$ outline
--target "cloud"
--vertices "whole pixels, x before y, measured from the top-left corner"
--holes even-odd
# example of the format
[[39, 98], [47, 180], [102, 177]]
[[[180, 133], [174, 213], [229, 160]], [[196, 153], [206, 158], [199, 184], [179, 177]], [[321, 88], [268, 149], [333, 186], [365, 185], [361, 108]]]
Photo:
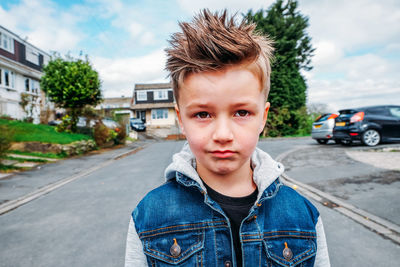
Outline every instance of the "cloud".
[[177, 0], [178, 5], [184, 10], [190, 14], [197, 13], [200, 9], [207, 8], [211, 10], [221, 10], [226, 8], [231, 12], [239, 11], [245, 13], [247, 13], [248, 10], [253, 9], [254, 12], [262, 8], [265, 9], [275, 1], [270, 0], [266, 1], [254, 0], [249, 0], [245, 1], [241, 0], [222, 0], [218, 1], [212, 0], [197, 1], [185, 0]]
[[19, 3], [14, 5], [11, 5], [9, 10], [0, 9], [0, 17], [5, 18], [2, 22], [3, 26], [9, 29], [19, 35], [23, 38], [28, 37], [28, 41], [38, 47], [46, 51], [55, 50], [65, 53], [73, 48], [84, 38], [84, 34], [79, 30], [78, 25], [81, 19], [73, 14], [60, 10], [53, 2], [46, 0], [41, 1], [37, 0], [24, 0]]
[[128, 96], [132, 95], [134, 83], [149, 82], [164, 82], [169, 81], [166, 79], [167, 73], [163, 70], [164, 68], [166, 59], [164, 50], [157, 50], [140, 57], [130, 57], [118, 59], [114, 59], [102, 57], [94, 57], [92, 61], [94, 66], [99, 72], [102, 82], [102, 86], [105, 96], [110, 97], [114, 97], [123, 95]]

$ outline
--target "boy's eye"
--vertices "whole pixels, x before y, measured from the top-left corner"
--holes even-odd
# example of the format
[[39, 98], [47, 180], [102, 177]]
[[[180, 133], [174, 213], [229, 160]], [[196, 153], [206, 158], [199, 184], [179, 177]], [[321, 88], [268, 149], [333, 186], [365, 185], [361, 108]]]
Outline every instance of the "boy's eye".
[[240, 117], [244, 117], [249, 115], [249, 112], [245, 110], [240, 110], [236, 112], [235, 115], [235, 116]]
[[198, 118], [203, 119], [210, 118], [210, 114], [206, 112], [198, 112], [200, 113], [196, 113], [195, 116]]

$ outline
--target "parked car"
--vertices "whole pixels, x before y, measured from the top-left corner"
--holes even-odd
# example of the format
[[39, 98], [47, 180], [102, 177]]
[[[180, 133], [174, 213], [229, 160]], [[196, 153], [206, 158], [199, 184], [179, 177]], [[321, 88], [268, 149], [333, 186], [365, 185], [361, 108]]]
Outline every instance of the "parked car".
[[143, 120], [139, 118], [131, 118], [130, 121], [130, 125], [133, 130], [138, 131], [144, 131], [146, 130], [146, 126]]
[[329, 140], [333, 139], [333, 130], [335, 123], [335, 119], [338, 115], [339, 114], [331, 113], [326, 113], [328, 114], [323, 114], [318, 117], [317, 118], [312, 125], [312, 130], [311, 134], [312, 138], [316, 140], [319, 144], [327, 144]]
[[375, 146], [381, 142], [400, 141], [400, 106], [390, 105], [385, 106], [374, 106], [340, 110], [339, 115], [336, 119], [335, 126], [333, 130], [333, 138], [340, 141], [345, 144], [350, 144], [354, 141], [359, 141], [368, 146]]

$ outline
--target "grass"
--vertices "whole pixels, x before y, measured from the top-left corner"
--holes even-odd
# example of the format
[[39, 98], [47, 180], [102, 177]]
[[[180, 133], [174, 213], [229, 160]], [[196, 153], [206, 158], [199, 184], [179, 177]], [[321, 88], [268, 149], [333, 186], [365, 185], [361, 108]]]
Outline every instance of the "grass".
[[17, 167], [15, 166], [2, 165], [0, 162], [0, 172], [6, 173], [9, 172], [17, 170], [24, 170], [28, 168]]
[[12, 160], [14, 160], [20, 162], [32, 162], [47, 163], [48, 161], [44, 159], [36, 159], [24, 158], [20, 158], [9, 156], [5, 156], [7, 157], [3, 157], [3, 159]]
[[41, 124], [35, 124], [18, 121], [14, 120], [10, 120], [0, 119], [0, 125], [7, 125], [12, 132], [14, 133], [13, 138], [13, 142], [38, 142], [58, 144], [67, 144], [71, 143], [75, 141], [86, 140], [91, 139], [91, 137], [83, 134], [63, 133], [60, 133], [56, 131], [54, 126], [52, 126]]
[[65, 154], [58, 154], [50, 153], [32, 152], [24, 152], [16, 150], [10, 150], [6, 152], [9, 153], [21, 155], [33, 156], [49, 158], [60, 159], [67, 157]]

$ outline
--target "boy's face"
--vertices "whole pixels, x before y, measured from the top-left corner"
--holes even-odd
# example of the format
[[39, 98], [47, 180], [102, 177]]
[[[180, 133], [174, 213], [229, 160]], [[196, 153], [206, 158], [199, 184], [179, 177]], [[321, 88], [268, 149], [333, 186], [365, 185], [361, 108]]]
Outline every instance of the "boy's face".
[[269, 107], [269, 103], [265, 103], [265, 96], [261, 89], [260, 79], [244, 67], [231, 67], [219, 71], [195, 73], [188, 75], [179, 90], [179, 104], [176, 108], [181, 128], [187, 139], [191, 149], [195, 156], [198, 170], [203, 170], [207, 173], [211, 172], [215, 175], [231, 175], [239, 172], [245, 168], [250, 168], [250, 158], [257, 144], [260, 132], [262, 131], [266, 121]]

